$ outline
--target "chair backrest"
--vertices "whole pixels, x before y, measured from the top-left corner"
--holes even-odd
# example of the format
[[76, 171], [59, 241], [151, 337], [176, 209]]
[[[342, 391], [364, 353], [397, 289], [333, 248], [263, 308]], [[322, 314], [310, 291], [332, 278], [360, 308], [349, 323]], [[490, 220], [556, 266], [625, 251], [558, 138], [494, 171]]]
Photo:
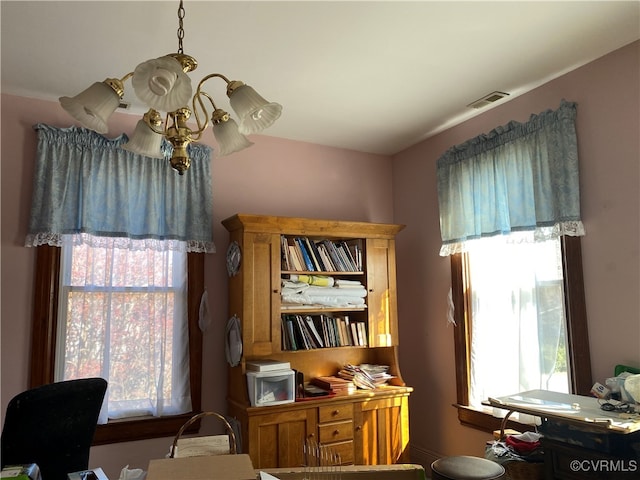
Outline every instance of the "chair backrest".
[[8, 404], [1, 438], [1, 462], [3, 467], [7, 465], [36, 463], [39, 467], [43, 480], [67, 480], [67, 473], [88, 469], [89, 453], [108, 382], [101, 378], [89, 378], [58, 382], [30, 389], [15, 396]]

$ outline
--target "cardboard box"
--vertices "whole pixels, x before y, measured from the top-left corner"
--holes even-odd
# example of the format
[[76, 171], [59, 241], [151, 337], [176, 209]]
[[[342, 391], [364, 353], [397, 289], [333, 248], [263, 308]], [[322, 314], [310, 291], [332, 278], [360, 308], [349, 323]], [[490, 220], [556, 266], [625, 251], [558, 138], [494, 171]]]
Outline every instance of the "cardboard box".
[[245, 454], [220, 455], [180, 458], [150, 460], [146, 480], [256, 480], [256, 474], [249, 455]]

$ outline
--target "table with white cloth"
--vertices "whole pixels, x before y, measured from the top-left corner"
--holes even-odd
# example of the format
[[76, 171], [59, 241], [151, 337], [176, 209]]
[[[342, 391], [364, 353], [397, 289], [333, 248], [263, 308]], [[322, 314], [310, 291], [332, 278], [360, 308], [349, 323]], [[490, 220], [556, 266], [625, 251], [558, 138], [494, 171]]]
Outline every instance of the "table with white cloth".
[[484, 404], [511, 412], [518, 412], [540, 417], [541, 425], [537, 428], [542, 435], [542, 444], [545, 454], [545, 478], [575, 480], [589, 479], [608, 480], [631, 480], [640, 478], [640, 415], [636, 414], [605, 410], [601, 408], [604, 401], [593, 397], [540, 390], [532, 390], [507, 396], [488, 399]]

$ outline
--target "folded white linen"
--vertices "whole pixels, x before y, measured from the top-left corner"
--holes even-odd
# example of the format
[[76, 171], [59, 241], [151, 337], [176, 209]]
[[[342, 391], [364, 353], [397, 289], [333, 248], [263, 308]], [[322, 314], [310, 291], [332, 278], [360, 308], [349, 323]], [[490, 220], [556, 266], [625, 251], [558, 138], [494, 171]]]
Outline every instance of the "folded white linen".
[[301, 294], [284, 294], [283, 292], [281, 299], [283, 303], [306, 305], [319, 305], [337, 307], [360, 306], [365, 306], [365, 299], [361, 297], [333, 296], [312, 296]]
[[314, 296], [318, 295], [323, 296], [327, 295], [334, 296], [363, 297], [365, 297], [367, 293], [364, 287], [356, 288], [352, 288], [342, 289], [334, 287], [318, 287], [311, 286], [303, 291], [304, 295]]
[[288, 289], [298, 291], [302, 291], [309, 288], [310, 286], [309, 284], [302, 282], [295, 282], [287, 280], [283, 280], [281, 284], [283, 288], [284, 289]]
[[281, 295], [304, 295], [311, 298], [318, 297], [323, 297], [330, 296], [350, 298], [362, 298], [367, 296], [367, 291], [363, 288], [355, 289], [357, 288], [341, 289], [330, 287], [311, 287], [307, 285], [306, 287], [282, 287], [281, 291]]
[[333, 296], [366, 297], [367, 293], [366, 289], [360, 284], [356, 285], [352, 285], [346, 288], [331, 287], [327, 286], [313, 286], [303, 282], [296, 282], [288, 280], [282, 280], [282, 294], [292, 294], [296, 293], [308, 295]]

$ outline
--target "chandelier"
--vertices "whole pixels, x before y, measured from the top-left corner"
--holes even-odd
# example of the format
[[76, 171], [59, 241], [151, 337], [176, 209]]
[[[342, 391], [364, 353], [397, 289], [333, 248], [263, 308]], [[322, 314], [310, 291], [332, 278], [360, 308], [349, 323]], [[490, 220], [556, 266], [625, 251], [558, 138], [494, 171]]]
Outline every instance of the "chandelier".
[[[191, 82], [187, 74], [198, 68], [196, 59], [183, 53], [183, 42], [184, 34], [183, 21], [185, 12], [182, 0], [180, 0], [178, 11], [178, 51], [139, 64], [135, 69], [120, 79], [109, 78], [102, 82], [97, 82], [74, 97], [63, 97], [59, 99], [63, 108], [83, 126], [102, 134], [108, 133], [108, 119], [118, 107], [124, 94], [124, 82], [130, 79], [135, 94], [149, 109], [138, 122], [130, 139], [122, 148], [151, 158], [164, 158], [161, 147], [163, 137], [172, 144], [173, 151], [170, 161], [172, 167], [181, 175], [190, 167], [190, 160], [187, 150], [188, 144], [199, 139], [207, 128], [210, 121], [219, 149], [219, 155], [223, 156], [243, 149], [253, 144], [245, 135], [259, 132], [273, 124], [281, 114], [282, 106], [266, 100], [251, 87], [238, 80], [231, 81], [220, 73], [207, 74], [198, 84], [194, 95]], [[211, 95], [203, 90], [204, 83], [213, 78], [218, 78], [226, 82], [226, 90], [230, 105], [237, 116], [239, 124], [224, 110], [217, 107]], [[198, 129], [192, 130], [186, 123], [193, 113]], [[209, 102], [212, 109], [210, 120], [207, 108]], [[191, 109], [187, 106], [191, 99]], [[163, 120], [162, 112], [167, 112]]]

